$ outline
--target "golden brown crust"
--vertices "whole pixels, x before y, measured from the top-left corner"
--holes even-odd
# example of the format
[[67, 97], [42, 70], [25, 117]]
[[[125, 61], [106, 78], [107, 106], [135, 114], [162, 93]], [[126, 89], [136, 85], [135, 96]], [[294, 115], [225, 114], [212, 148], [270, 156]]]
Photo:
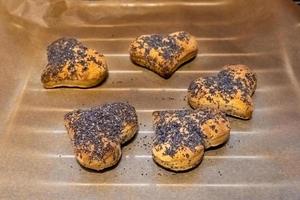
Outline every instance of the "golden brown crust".
[[76, 158], [81, 165], [87, 168], [95, 170], [103, 170], [103, 169], [111, 167], [118, 163], [119, 160], [121, 156], [121, 148], [120, 143], [109, 139], [104, 137], [101, 137], [102, 142], [104, 151], [105, 152], [101, 158], [100, 160], [99, 158], [94, 156], [97, 152], [93, 144], [85, 144], [81, 146], [83, 147], [78, 147], [74, 149]]
[[61, 38], [51, 44], [48, 48], [48, 63], [42, 73], [41, 78], [42, 83], [45, 88], [65, 87], [75, 87], [86, 88], [95, 86], [102, 82], [107, 76], [107, 64], [105, 59], [103, 55], [92, 49], [89, 49], [85, 47], [75, 39], [69, 38]]
[[153, 147], [152, 152], [153, 158], [155, 162], [167, 169], [169, 169], [173, 171], [183, 171], [191, 169], [197, 166], [202, 160], [204, 153], [204, 146], [201, 144], [197, 145], [192, 151], [190, 148], [184, 146], [182, 147], [173, 155], [172, 156], [165, 154], [165, 152], [170, 146], [170, 145], [166, 143], [166, 144], [157, 145]]
[[133, 138], [134, 136], [138, 131], [138, 126], [137, 121], [135, 122], [129, 122], [129, 123], [127, 122], [123, 124], [123, 126], [120, 137], [121, 137], [121, 144], [123, 144], [127, 142]]
[[129, 49], [131, 60], [137, 64], [149, 69], [155, 72], [164, 78], [168, 78], [184, 63], [196, 56], [198, 49], [198, 45], [195, 37], [184, 31], [172, 33], [167, 36], [157, 34], [147, 35], [142, 35], [132, 42]]
[[251, 118], [253, 110], [253, 102], [251, 97], [254, 93], [256, 88], [257, 83], [255, 74], [251, 70], [250, 68], [244, 65], [227, 65], [215, 76], [200, 78], [193, 81], [190, 85], [188, 91], [188, 101], [192, 108], [202, 108], [206, 107], [219, 109], [227, 114], [244, 119], [248, 119]]
[[214, 109], [202, 109], [200, 110], [186, 110], [164, 111], [156, 111], [153, 113], [155, 132], [154, 144], [152, 150], [153, 159], [160, 165], [174, 171], [182, 171], [190, 169], [196, 166], [201, 162], [204, 152], [204, 150], [213, 146], [217, 146], [228, 140], [230, 132], [230, 126], [229, 122], [224, 114]]
[[65, 125], [69, 136], [73, 144], [75, 155], [80, 164], [88, 168], [96, 170], [101, 170], [114, 165], [118, 162], [121, 156], [121, 145], [132, 138], [138, 132], [138, 125], [137, 116], [134, 108], [126, 103], [113, 103], [109, 104], [105, 104], [101, 106], [95, 107], [85, 110], [77, 110], [70, 112], [65, 115]]
[[203, 134], [202, 141], [202, 142], [205, 147], [205, 149], [218, 146], [222, 144], [228, 140], [230, 135], [230, 124], [228, 120], [221, 115], [215, 115], [215, 117], [211, 119], [207, 120], [201, 124], [201, 129]]

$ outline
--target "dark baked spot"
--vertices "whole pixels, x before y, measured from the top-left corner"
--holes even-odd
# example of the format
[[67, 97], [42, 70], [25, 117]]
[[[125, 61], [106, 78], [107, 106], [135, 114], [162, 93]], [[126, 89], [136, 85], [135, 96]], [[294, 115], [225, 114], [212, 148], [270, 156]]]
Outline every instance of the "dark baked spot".
[[210, 128], [213, 130], [215, 130], [216, 126], [215, 125], [211, 125]]

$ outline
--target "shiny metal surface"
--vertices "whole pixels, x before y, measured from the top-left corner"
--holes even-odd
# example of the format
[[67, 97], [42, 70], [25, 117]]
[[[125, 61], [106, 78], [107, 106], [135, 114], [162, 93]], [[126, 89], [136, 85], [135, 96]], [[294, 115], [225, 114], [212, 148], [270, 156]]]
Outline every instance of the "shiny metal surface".
[[[252, 0], [148, 1], [82, 1], [2, 0], [0, 8], [0, 85], [0, 106], [0, 199], [9, 199], [169, 199], [173, 198], [200, 199], [299, 199], [300, 193], [300, 53], [300, 11], [292, 2], [287, 0]], [[224, 64], [242, 63], [252, 66], [258, 76], [258, 88], [254, 97], [256, 106], [252, 120], [246, 121], [231, 118], [233, 130], [229, 142], [223, 147], [206, 152], [205, 158], [199, 167], [189, 172], [176, 174], [162, 169], [153, 163], [151, 158], [149, 145], [153, 134], [151, 122], [151, 111], [158, 109], [171, 109], [188, 107], [185, 97], [187, 88], [191, 80], [201, 76], [215, 74]], [[63, 125], [63, 116], [65, 112], [78, 107], [88, 107], [110, 101], [127, 101], [136, 107], [141, 125], [139, 135], [123, 149], [123, 157], [118, 166], [111, 170], [100, 173], [91, 172], [81, 168], [74, 159], [70, 143]], [[40, 73], [46, 62], [46, 45], [58, 37], [64, 35], [77, 37], [88, 46], [96, 49], [107, 56], [110, 72], [109, 77], [103, 85], [90, 89], [62, 89], [44, 90], [40, 82]], [[157, 32], [166, 33], [184, 29], [196, 36], [199, 42], [200, 50], [196, 59], [179, 69], [168, 81], [147, 70], [136, 66], [129, 61], [127, 50], [130, 40], [141, 34]]]

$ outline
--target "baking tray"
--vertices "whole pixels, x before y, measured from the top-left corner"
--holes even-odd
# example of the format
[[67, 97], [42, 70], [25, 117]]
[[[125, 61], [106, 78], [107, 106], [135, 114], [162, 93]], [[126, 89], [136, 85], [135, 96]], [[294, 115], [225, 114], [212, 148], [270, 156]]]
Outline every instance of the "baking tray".
[[[170, 199], [174, 198], [195, 199], [300, 199], [300, 89], [299, 85], [300, 77], [300, 14], [299, 9], [290, 0], [257, 0], [149, 1], [85, 1], [61, 0], [53, 1], [31, 0], [2, 0], [0, 8], [0, 85], [0, 106], [0, 199]], [[151, 159], [150, 149], [153, 132], [151, 121], [152, 110], [187, 108], [186, 91], [190, 81], [200, 76], [214, 75], [224, 64], [241, 63], [251, 66], [258, 75], [258, 87], [254, 96], [255, 110], [252, 119], [248, 121], [231, 118], [232, 128], [231, 137], [226, 145], [206, 152], [204, 159], [199, 167], [186, 173], [173, 173], [158, 167]], [[66, 112], [76, 108], [87, 107], [114, 101], [127, 101], [136, 107], [140, 124], [140, 131], [134, 140], [123, 148], [123, 155], [120, 163], [113, 169], [98, 173], [83, 169], [75, 161], [70, 142], [63, 124], [63, 117]], [[109, 67], [109, 78], [100, 86], [89, 89], [43, 89], [40, 80], [41, 71], [46, 64], [46, 46], [60, 36], [74, 36], [88, 46], [105, 54]], [[199, 53], [197, 58], [183, 66], [170, 79], [165, 80], [152, 72], [136, 66], [130, 62], [127, 51], [130, 41], [138, 35], [150, 33], [168, 33], [179, 30], [185, 30], [196, 36], [199, 43]]]

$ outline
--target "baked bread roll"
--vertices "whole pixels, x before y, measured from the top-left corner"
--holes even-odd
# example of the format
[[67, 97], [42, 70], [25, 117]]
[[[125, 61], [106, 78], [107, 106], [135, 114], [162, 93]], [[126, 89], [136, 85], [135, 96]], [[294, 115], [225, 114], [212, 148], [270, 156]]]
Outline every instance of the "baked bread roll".
[[66, 87], [75, 87], [86, 88], [95, 86], [102, 82], [108, 75], [108, 71], [106, 61], [103, 55], [92, 49], [90, 49], [84, 46], [74, 38], [62, 38], [55, 41], [47, 47], [47, 51], [48, 59], [48, 63], [42, 73], [41, 78], [42, 83], [45, 88]]
[[253, 103], [252, 96], [255, 92], [257, 81], [256, 76], [248, 66], [242, 65], [226, 65], [216, 76], [206, 77], [201, 77], [193, 81], [190, 85], [188, 89], [188, 101], [192, 108], [196, 109], [206, 107], [219, 109], [229, 115], [240, 118], [245, 119], [251, 118], [253, 110]]
[[143, 35], [134, 40], [131, 44], [129, 49], [131, 60], [135, 63], [139, 65], [149, 69], [155, 72], [164, 78], [168, 78], [184, 63], [196, 56], [198, 49], [198, 45], [195, 37], [184, 31], [180, 31], [164, 36], [159, 34]]
[[121, 144], [123, 144], [132, 138], [138, 132], [138, 122], [135, 108], [126, 103], [110, 103], [84, 110], [77, 110], [67, 113], [64, 118], [66, 128], [73, 145], [76, 158], [80, 164], [87, 168], [98, 170], [102, 170], [116, 164], [119, 160], [121, 156]]
[[157, 111], [153, 112], [155, 135], [152, 151], [154, 161], [165, 168], [175, 171], [184, 171], [193, 168], [199, 164], [203, 158], [204, 150], [221, 144], [228, 140], [230, 132], [230, 125], [228, 120], [225, 115], [225, 114], [213, 109], [199, 109], [197, 110], [186, 110], [164, 111]]

